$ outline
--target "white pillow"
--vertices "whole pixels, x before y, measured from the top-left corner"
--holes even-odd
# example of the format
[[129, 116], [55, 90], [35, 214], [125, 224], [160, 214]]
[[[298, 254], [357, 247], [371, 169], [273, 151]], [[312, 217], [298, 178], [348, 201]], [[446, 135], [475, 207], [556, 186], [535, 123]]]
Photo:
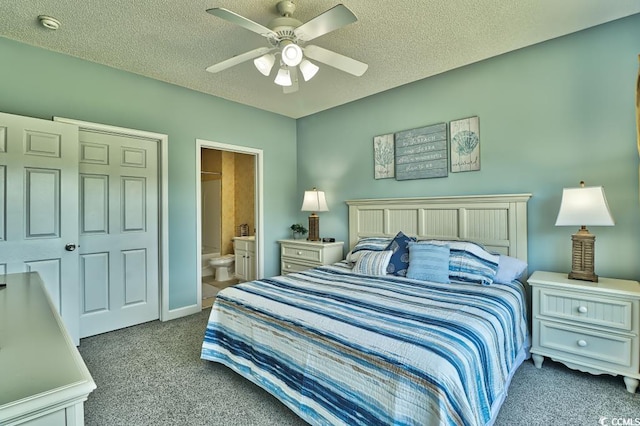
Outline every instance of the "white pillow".
[[352, 270], [355, 273], [369, 275], [386, 275], [389, 262], [393, 253], [391, 250], [377, 251], [363, 250], [362, 253], [357, 260]]
[[498, 269], [494, 281], [499, 283], [508, 284], [517, 279], [524, 273], [528, 265], [523, 261], [516, 258], [501, 254], [499, 257]]

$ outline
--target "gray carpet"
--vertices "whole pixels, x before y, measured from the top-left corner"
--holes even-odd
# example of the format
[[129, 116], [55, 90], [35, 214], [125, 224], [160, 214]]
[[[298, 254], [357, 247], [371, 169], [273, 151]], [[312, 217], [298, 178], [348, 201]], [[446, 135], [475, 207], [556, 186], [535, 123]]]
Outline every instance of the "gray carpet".
[[[97, 385], [96, 389], [85, 404], [85, 420], [87, 425], [225, 425], [251, 426], [276, 425], [282, 426], [306, 424], [272, 396], [222, 365], [199, 359], [201, 344], [209, 310], [201, 313], [164, 323], [156, 321], [88, 338], [82, 339], [79, 349]], [[506, 401], [501, 410], [495, 424], [499, 426], [536, 425], [597, 425], [602, 416], [606, 425], [611, 425], [611, 418], [640, 418], [640, 393], [628, 394], [621, 377], [595, 376], [570, 370], [560, 364], [545, 360], [542, 370], [537, 370], [530, 361], [526, 361], [515, 374]]]

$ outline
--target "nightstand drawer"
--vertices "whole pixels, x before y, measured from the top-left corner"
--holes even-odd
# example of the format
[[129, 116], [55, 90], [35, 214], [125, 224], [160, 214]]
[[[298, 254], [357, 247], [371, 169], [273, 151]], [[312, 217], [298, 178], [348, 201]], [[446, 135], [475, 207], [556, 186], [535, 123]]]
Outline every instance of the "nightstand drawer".
[[546, 321], [540, 321], [538, 324], [537, 343], [539, 347], [563, 354], [563, 359], [570, 362], [584, 362], [584, 358], [590, 358], [589, 363], [596, 366], [600, 366], [604, 369], [611, 369], [611, 364], [615, 364], [625, 368], [630, 368], [634, 363], [637, 371], [637, 360], [632, 359], [632, 352], [633, 341], [632, 337], [610, 334], [606, 334]]
[[539, 288], [539, 314], [548, 317], [561, 319], [593, 326], [595, 325], [627, 331], [634, 330], [632, 319], [634, 310], [639, 309], [637, 300], [614, 299], [600, 296], [572, 293], [543, 288]]
[[295, 262], [288, 260], [283, 259], [281, 263], [281, 274], [284, 275], [290, 273], [299, 272], [313, 268], [315, 266], [307, 264]]
[[321, 263], [322, 261], [322, 250], [319, 248], [310, 247], [308, 248], [299, 246], [283, 245], [282, 247], [281, 256], [289, 258], [309, 261]]

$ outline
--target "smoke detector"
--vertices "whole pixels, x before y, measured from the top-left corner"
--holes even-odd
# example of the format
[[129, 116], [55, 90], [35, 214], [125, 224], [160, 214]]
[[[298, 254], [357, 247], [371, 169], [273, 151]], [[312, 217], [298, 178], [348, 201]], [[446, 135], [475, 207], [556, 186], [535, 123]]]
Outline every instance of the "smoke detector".
[[41, 15], [37, 17], [42, 26], [52, 30], [56, 30], [60, 27], [61, 23], [56, 19], [52, 17], [45, 15]]

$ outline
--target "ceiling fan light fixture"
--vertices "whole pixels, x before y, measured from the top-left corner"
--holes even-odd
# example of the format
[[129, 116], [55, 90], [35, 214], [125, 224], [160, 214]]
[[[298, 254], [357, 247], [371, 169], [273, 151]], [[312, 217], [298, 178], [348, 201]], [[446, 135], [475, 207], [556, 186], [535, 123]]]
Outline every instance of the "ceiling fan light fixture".
[[276, 77], [274, 81], [277, 84], [281, 86], [291, 86], [292, 82], [289, 69], [285, 68], [280, 68]]
[[260, 73], [266, 76], [269, 76], [275, 61], [275, 55], [268, 53], [254, 60], [254, 64]]
[[282, 92], [288, 94], [298, 91], [300, 80], [308, 81], [315, 77], [320, 67], [316, 64], [324, 64], [358, 77], [364, 74], [368, 67], [366, 64], [322, 47], [307, 44], [311, 41], [357, 21], [356, 17], [351, 10], [342, 4], [338, 4], [304, 23], [293, 17], [297, 1], [293, 0], [278, 0], [277, 9], [280, 16], [273, 19], [265, 26], [225, 8], [217, 7], [205, 10], [210, 14], [250, 31], [267, 39], [269, 47], [260, 47], [219, 62], [206, 68], [207, 72], [216, 73], [247, 61], [252, 60], [260, 73], [269, 77], [275, 73], [274, 83], [283, 87]]
[[282, 61], [289, 66], [296, 66], [300, 64], [303, 59], [303, 53], [301, 48], [297, 44], [293, 43], [289, 43], [283, 48], [281, 53], [282, 57]]
[[306, 59], [303, 59], [300, 64], [299, 67], [305, 81], [308, 81], [315, 76], [319, 69], [319, 67]]

